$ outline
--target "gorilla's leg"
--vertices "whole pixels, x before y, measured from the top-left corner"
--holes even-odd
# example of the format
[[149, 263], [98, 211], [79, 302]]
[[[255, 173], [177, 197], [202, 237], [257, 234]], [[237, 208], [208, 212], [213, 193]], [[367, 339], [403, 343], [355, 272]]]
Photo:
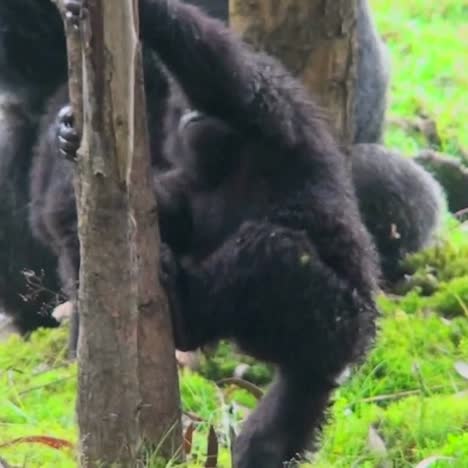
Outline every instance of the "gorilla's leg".
[[278, 371], [274, 381], [252, 414], [244, 423], [241, 433], [235, 442], [234, 451], [234, 466], [238, 468], [279, 467], [284, 465], [278, 464], [278, 460], [288, 461], [299, 458], [304, 447], [309, 446], [316, 436], [324, 420], [331, 392], [335, 386], [331, 381], [298, 374], [294, 375]]
[[281, 467], [282, 463], [303, 450], [312, 434], [318, 427], [336, 377], [350, 364], [361, 357], [374, 337], [376, 311], [371, 298], [359, 293], [322, 261], [304, 233], [264, 223], [245, 223], [237, 234], [224, 243], [222, 247], [200, 264], [183, 264], [176, 280], [180, 308], [172, 311], [181, 315], [174, 317], [177, 349], [190, 350], [222, 338], [234, 339], [244, 351], [261, 360], [277, 364], [281, 370], [279, 379], [248, 421], [236, 447], [236, 467]]

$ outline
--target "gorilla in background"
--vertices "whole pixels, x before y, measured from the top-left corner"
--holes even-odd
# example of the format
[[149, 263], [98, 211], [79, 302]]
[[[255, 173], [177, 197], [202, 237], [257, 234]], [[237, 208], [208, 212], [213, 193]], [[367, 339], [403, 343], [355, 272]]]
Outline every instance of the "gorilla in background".
[[[37, 124], [44, 111], [44, 105], [60, 83], [66, 79], [66, 52], [64, 40], [55, 43], [56, 35], [55, 30], [50, 31], [48, 27], [49, 18], [53, 18], [57, 15], [55, 6], [50, 1], [26, 2], [19, 0], [7, 5], [0, 2], [0, 212], [1, 216], [0, 231], [0, 298], [1, 308], [14, 317], [16, 327], [24, 332], [43, 326], [55, 326], [56, 322], [50, 315], [50, 306], [63, 301], [59, 294], [60, 288], [56, 272], [56, 260], [44, 246], [33, 237], [28, 221], [28, 213], [30, 200], [29, 187], [29, 176], [32, 159], [32, 147], [37, 138]], [[23, 9], [27, 9], [28, 15], [23, 15]], [[35, 42], [40, 46], [34, 47]]]
[[[0, 226], [0, 308], [13, 318], [15, 327], [22, 333], [27, 333], [41, 326], [50, 327], [59, 325], [51, 315], [52, 309], [69, 297], [69, 281], [62, 285], [56, 271], [67, 267], [57, 262], [57, 251], [50, 252], [51, 243], [45, 243], [40, 234], [40, 226], [33, 221], [31, 230], [29, 219], [41, 210], [45, 199], [31, 199], [30, 176], [34, 148], [42, 131], [49, 131], [40, 124], [42, 117], [55, 102], [57, 91], [67, 81], [66, 47], [62, 19], [55, 5], [49, 0], [0, 0], [0, 211], [2, 216]], [[145, 52], [145, 77], [148, 102], [154, 102], [151, 96], [157, 87], [167, 85], [165, 80], [156, 80], [159, 68], [153, 73], [155, 55]], [[153, 130], [156, 142], [162, 130], [161, 111], [151, 107], [148, 112], [149, 124]], [[45, 166], [42, 182], [46, 184], [52, 168]]]
[[380, 260], [380, 264], [383, 275], [381, 286], [385, 289], [390, 288], [404, 277], [405, 271], [401, 261], [409, 254], [417, 252], [431, 244], [441, 226], [443, 213], [446, 209], [445, 194], [436, 180], [418, 164], [411, 159], [403, 157], [396, 152], [377, 144], [358, 144], [351, 147], [352, 176], [361, 214], [366, 225], [376, 245]]

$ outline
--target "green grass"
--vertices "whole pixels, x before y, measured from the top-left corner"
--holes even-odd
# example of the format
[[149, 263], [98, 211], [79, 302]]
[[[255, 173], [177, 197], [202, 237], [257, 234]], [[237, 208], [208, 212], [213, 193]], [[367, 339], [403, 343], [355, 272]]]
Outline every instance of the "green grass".
[[[433, 284], [433, 292], [429, 295], [418, 294], [417, 286], [401, 297], [380, 297], [382, 313], [378, 343], [362, 367], [354, 370], [352, 377], [335, 393], [335, 402], [330, 419], [322, 438], [322, 448], [313, 460], [316, 467], [374, 467], [386, 460], [396, 467], [409, 467], [426, 458], [436, 455], [450, 457], [456, 467], [468, 467], [468, 381], [458, 374], [455, 365], [468, 360], [468, 303], [449, 301], [453, 295], [462, 296], [458, 288], [459, 283], [466, 291], [468, 284], [468, 237], [461, 235], [464, 226], [452, 225], [447, 229], [445, 238], [435, 247], [412, 258], [409, 264], [421, 275], [436, 264], [440, 273]], [[75, 467], [75, 452], [71, 449], [57, 449], [28, 442], [5, 447], [1, 444], [20, 437], [37, 436], [50, 436], [75, 443], [77, 438], [74, 422], [74, 409], [76, 366], [65, 361], [66, 329], [37, 331], [27, 343], [15, 336], [0, 345], [0, 457], [19, 466], [35, 467], [50, 466]], [[184, 410], [199, 417], [188, 466], [203, 466], [207, 450], [207, 434], [211, 425], [216, 429], [221, 447], [219, 466], [229, 466], [229, 427], [238, 428], [247, 411], [255, 405], [256, 398], [245, 389], [240, 389], [233, 385], [219, 388], [214, 381], [231, 375], [239, 360], [253, 365], [253, 360], [238, 356], [225, 344], [202, 367], [202, 375], [186, 371], [181, 373], [181, 387]], [[270, 374], [267, 368], [257, 363], [251, 367], [250, 378], [260, 384], [264, 383]], [[376, 449], [368, 440], [371, 427], [379, 434], [382, 453], [375, 453]], [[453, 255], [463, 256], [465, 261], [453, 262]], [[449, 466], [447, 462], [441, 462], [436, 466]], [[155, 462], [147, 466], [158, 467]]]
[[[468, 100], [466, 91], [468, 87], [468, 55], [465, 50], [468, 39], [468, 5], [462, 0], [442, 0], [438, 1], [416, 0], [371, 0], [378, 26], [391, 51], [392, 65], [392, 76], [391, 97], [389, 117], [391, 122], [406, 119], [412, 121], [415, 117], [424, 116], [436, 122], [441, 143], [435, 148], [454, 155], [468, 154]], [[389, 125], [385, 144], [412, 154], [421, 148], [427, 147], [428, 143], [424, 137], [413, 132], [402, 130], [398, 125]]]
[[[50, 331], [43, 330], [34, 334], [29, 342], [25, 342], [16, 336], [11, 337], [8, 342], [0, 345], [0, 445], [19, 437], [36, 436], [49, 436], [65, 439], [72, 442], [76, 441], [73, 409], [76, 391], [75, 374], [75, 367], [65, 361], [66, 345], [66, 329]], [[71, 450], [57, 450], [41, 445], [27, 442], [0, 449], [0, 457], [4, 457], [10, 462], [23, 466], [43, 467], [47, 466], [70, 467], [76, 466]]]
[[[445, 235], [436, 246], [409, 259], [408, 267], [414, 274], [399, 296], [379, 298], [382, 312], [378, 342], [365, 364], [337, 391], [330, 419], [322, 438], [322, 448], [313, 460], [313, 466], [320, 468], [385, 467], [405, 468], [433, 455], [449, 457], [430, 466], [468, 468], [468, 382], [456, 372], [455, 363], [468, 361], [468, 230], [453, 221], [448, 222]], [[393, 65], [393, 83], [389, 116], [391, 121], [411, 121], [424, 115], [436, 122], [441, 142], [435, 148], [460, 156], [468, 151], [468, 108], [466, 94], [468, 83], [466, 44], [468, 40], [468, 5], [456, 0], [372, 0], [378, 24], [391, 49]], [[77, 436], [74, 413], [76, 367], [65, 360], [66, 330], [38, 331], [27, 343], [15, 337], [0, 345], [0, 456], [16, 466], [35, 467], [72, 467], [76, 465], [74, 449], [59, 449], [25, 440], [15, 445], [1, 446], [17, 438], [33, 436], [50, 436], [76, 444]], [[248, 391], [231, 385], [221, 389], [213, 382], [230, 375], [240, 360], [251, 365], [248, 378], [262, 386], [268, 382], [272, 370], [243, 357], [237, 356], [228, 345], [224, 345], [202, 365], [202, 375], [183, 371], [181, 382], [184, 409], [201, 418], [194, 436], [189, 466], [204, 466], [207, 447], [207, 434], [211, 424], [216, 429], [221, 447], [219, 466], [229, 466], [229, 427], [238, 427], [250, 408], [255, 405], [255, 399]], [[386, 144], [410, 154], [429, 145], [425, 136], [397, 125], [389, 125], [386, 137]], [[378, 434], [378, 442], [368, 442], [371, 428]]]

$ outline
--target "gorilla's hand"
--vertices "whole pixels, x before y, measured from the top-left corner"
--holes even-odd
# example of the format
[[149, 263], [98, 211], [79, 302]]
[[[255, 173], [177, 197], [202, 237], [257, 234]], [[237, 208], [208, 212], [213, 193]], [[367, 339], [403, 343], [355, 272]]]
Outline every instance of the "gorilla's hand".
[[56, 127], [56, 135], [59, 154], [69, 161], [76, 161], [77, 151], [80, 145], [80, 136], [74, 126], [74, 121], [72, 109], [70, 105], [62, 107], [57, 116]]

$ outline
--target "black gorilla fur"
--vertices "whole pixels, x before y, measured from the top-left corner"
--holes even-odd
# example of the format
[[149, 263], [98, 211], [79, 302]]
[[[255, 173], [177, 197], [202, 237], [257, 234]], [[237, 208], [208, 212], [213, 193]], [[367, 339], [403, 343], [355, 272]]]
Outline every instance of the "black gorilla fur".
[[[29, 1], [18, 0], [7, 3], [0, 2], [0, 194], [1, 223], [0, 228], [0, 300], [3, 310], [15, 317], [16, 326], [25, 333], [40, 326], [53, 326], [57, 324], [50, 316], [50, 305], [61, 301], [54, 292], [60, 290], [56, 272], [56, 259], [34, 238], [28, 225], [29, 191], [29, 175], [32, 158], [31, 148], [37, 136], [38, 121], [49, 97], [66, 78], [66, 53], [64, 40], [56, 42], [55, 28], [49, 29], [49, 18], [57, 17], [56, 8], [49, 0]], [[33, 271], [37, 278], [28, 275]], [[32, 289], [28, 285], [29, 281], [33, 283]], [[36, 49], [32, 44], [41, 44]]]
[[[1, 217], [0, 234], [0, 299], [2, 308], [15, 318], [15, 324], [22, 331], [29, 331], [41, 326], [55, 326], [56, 322], [50, 316], [50, 307], [61, 302], [59, 295], [53, 292], [61, 291], [56, 273], [56, 260], [44, 246], [32, 234], [28, 221], [28, 215], [30, 199], [29, 186], [29, 175], [32, 159], [31, 147], [35, 136], [34, 124], [22, 107], [22, 102], [8, 96], [0, 105], [7, 118], [0, 117], [0, 135], [1, 167], [0, 180], [1, 187], [0, 196], [0, 213]], [[22, 155], [22, 159], [14, 160], [16, 154]]]
[[[337, 373], [361, 356], [374, 334], [375, 309], [371, 298], [376, 277], [371, 246], [361, 224], [343, 160], [301, 87], [277, 64], [266, 56], [252, 54], [218, 23], [177, 2], [142, 1], [143, 37], [146, 45], [154, 48], [195, 108], [204, 112], [204, 117], [184, 117], [178, 131], [174, 128], [183, 105], [166, 102], [168, 87], [150, 53], [146, 50], [145, 69], [153, 162], [158, 168], [164, 167], [160, 145], [160, 116], [168, 117], [169, 132], [166, 147], [171, 169], [156, 174], [163, 240], [173, 249], [165, 248], [165, 280], [174, 303], [178, 348], [190, 349], [222, 337], [236, 339], [245, 351], [279, 366], [278, 376], [270, 391], [246, 423], [236, 446], [237, 466], [276, 466], [303, 448], [310, 434], [319, 424]], [[45, 91], [36, 96], [50, 102], [41, 126], [29, 194], [23, 179], [23, 222], [29, 196], [31, 200], [31, 223], [36, 237], [47, 244], [59, 259], [59, 270], [68, 294], [74, 293], [79, 258], [70, 164], [57, 157], [56, 133], [63, 137], [62, 149], [72, 148], [75, 141], [64, 114], [56, 121], [56, 113], [67, 100], [65, 87], [49, 100]], [[40, 4], [42, 0], [6, 0], [0, 4], [1, 42], [8, 67], [21, 75], [19, 64], [11, 60], [17, 41], [10, 41], [8, 36], [36, 40], [43, 36], [29, 34], [37, 25], [23, 21], [29, 4]], [[31, 162], [30, 147], [12, 146], [20, 157], [15, 159], [23, 178], [28, 176]], [[57, 44], [64, 39], [59, 17], [57, 22], [47, 19], [46, 38], [55, 27]], [[390, 192], [404, 184], [387, 183], [384, 172], [378, 172], [384, 179], [375, 185]], [[56, 60], [56, 70], [46, 71], [53, 77], [63, 77], [64, 61]], [[360, 154], [353, 158], [353, 174], [357, 185], [360, 160]], [[392, 173], [398, 174], [406, 162], [395, 157]], [[30, 263], [40, 268], [39, 251], [33, 250]], [[21, 248], [26, 234], [10, 246], [10, 252]], [[18, 268], [16, 261], [8, 259], [3, 268]], [[385, 197], [388, 209], [393, 208], [391, 197]], [[21, 15], [14, 9], [22, 3]], [[433, 192], [422, 182], [431, 197]], [[364, 184], [360, 193], [368, 193]]]

